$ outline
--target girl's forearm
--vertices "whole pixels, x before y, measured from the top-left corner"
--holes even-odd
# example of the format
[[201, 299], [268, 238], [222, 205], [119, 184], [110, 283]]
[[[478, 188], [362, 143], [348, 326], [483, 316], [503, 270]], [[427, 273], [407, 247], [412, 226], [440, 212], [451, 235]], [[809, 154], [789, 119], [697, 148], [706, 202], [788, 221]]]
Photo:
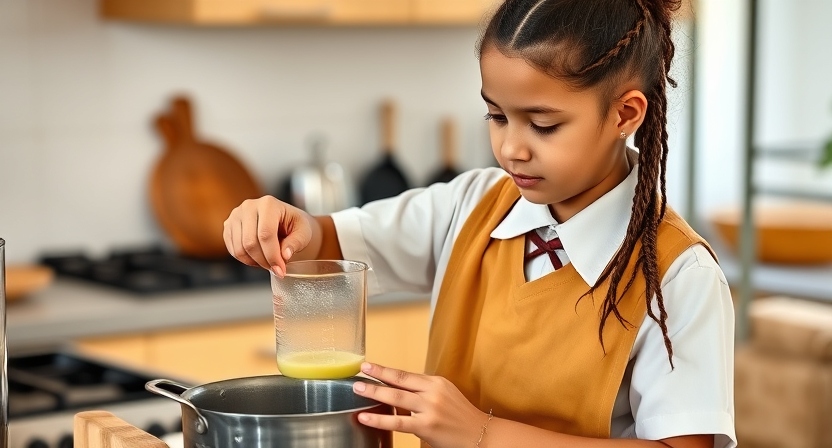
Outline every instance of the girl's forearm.
[[293, 255], [292, 260], [297, 261], [317, 259], [330, 259], [339, 260], [343, 258], [333, 220], [330, 216], [315, 216], [307, 215], [306, 218], [309, 222], [312, 234], [309, 244], [302, 250]]

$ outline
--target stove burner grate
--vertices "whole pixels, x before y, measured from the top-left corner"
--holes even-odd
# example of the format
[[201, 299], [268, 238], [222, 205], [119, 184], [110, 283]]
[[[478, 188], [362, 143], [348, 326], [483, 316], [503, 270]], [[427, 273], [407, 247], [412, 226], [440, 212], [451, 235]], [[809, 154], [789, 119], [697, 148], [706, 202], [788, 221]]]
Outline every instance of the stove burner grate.
[[155, 395], [145, 390], [144, 385], [153, 378], [68, 353], [54, 352], [8, 358], [9, 397], [9, 418], [15, 418], [50, 413], [59, 411], [81, 409], [103, 405], [155, 398]]
[[216, 259], [202, 259], [186, 257], [155, 247], [141, 249], [113, 251], [109, 256], [101, 259], [94, 259], [81, 252], [58, 254], [48, 254], [41, 257], [41, 263], [50, 266], [60, 275], [88, 280], [144, 295], [164, 292], [269, 281], [269, 274], [266, 270], [245, 265], [231, 257]]

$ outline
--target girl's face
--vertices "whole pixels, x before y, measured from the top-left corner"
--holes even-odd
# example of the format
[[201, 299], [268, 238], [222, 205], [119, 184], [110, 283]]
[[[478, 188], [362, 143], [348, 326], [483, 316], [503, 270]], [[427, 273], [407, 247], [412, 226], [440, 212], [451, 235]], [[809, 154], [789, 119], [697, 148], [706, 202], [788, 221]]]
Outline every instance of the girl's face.
[[481, 56], [482, 95], [488, 107], [489, 131], [493, 153], [502, 168], [509, 173], [525, 198], [533, 203], [549, 204], [554, 217], [560, 222], [565, 221], [620, 183], [629, 173], [625, 141], [621, 136], [622, 131], [631, 134], [620, 106], [612, 105], [608, 111], [599, 111], [601, 103], [596, 89], [577, 91], [519, 58], [506, 56], [493, 47], [485, 47]]

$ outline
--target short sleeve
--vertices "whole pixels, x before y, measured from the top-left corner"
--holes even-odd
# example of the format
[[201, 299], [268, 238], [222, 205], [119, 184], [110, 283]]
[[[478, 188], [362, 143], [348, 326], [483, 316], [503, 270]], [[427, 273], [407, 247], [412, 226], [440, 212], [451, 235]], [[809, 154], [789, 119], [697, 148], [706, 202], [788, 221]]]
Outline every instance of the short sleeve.
[[[670, 437], [695, 434], [715, 434], [715, 448], [735, 447], [733, 388], [734, 324], [733, 304], [725, 277], [714, 259], [703, 246], [697, 245], [688, 249], [673, 263], [663, 279], [662, 291], [668, 318], [668, 333], [672, 344], [674, 368], [671, 370], [661, 329], [650, 317], [646, 317], [638, 333], [631, 357], [632, 373], [629, 398], [635, 424], [635, 436], [640, 439], [657, 440]], [[658, 317], [658, 308], [654, 300], [653, 309]]]
[[437, 267], [441, 276], [454, 240], [465, 221], [473, 209], [492, 186], [506, 174], [501, 170], [493, 168], [471, 170], [461, 174], [450, 182], [433, 184], [429, 187], [409, 190], [398, 196], [369, 203], [360, 208], [352, 208], [332, 214], [344, 258], [367, 263], [371, 269], [368, 280], [370, 294], [404, 291], [411, 292], [430, 292], [437, 280]]

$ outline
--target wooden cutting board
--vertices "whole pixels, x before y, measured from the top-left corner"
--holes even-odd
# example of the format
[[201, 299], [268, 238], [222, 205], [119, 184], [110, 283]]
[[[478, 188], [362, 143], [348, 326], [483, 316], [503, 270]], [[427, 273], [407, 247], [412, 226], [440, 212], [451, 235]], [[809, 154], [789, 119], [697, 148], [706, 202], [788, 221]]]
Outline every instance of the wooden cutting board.
[[76, 414], [74, 418], [74, 448], [169, 448], [167, 444], [150, 434], [128, 423], [108, 412], [102, 411], [87, 411]]
[[243, 165], [225, 148], [200, 140], [194, 132], [191, 103], [185, 96], [173, 99], [171, 114], [163, 114], [156, 118], [157, 131], [161, 134], [165, 143], [164, 152], [154, 167], [150, 184], [150, 198], [154, 212], [159, 222], [182, 254], [195, 257], [208, 258], [228, 256], [222, 235], [223, 223], [233, 209], [245, 200], [262, 196], [263, 192], [259, 184]]

